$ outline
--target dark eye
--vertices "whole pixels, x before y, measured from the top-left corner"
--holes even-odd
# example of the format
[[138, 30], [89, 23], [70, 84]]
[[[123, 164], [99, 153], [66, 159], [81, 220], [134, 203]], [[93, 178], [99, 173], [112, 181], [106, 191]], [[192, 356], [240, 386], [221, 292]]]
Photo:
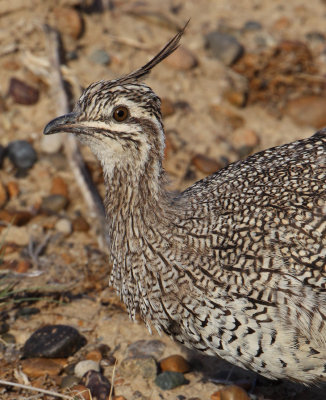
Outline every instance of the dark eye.
[[118, 122], [121, 122], [125, 120], [126, 120], [127, 116], [128, 118], [129, 113], [127, 108], [123, 106], [119, 106], [114, 110], [113, 114], [113, 118]]

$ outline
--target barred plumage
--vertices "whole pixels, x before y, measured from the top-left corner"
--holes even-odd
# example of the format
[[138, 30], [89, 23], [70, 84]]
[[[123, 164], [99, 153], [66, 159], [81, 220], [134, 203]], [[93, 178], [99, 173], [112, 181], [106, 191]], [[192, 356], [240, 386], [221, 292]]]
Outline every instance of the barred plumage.
[[125, 303], [132, 318], [139, 311], [147, 326], [169, 334], [178, 341], [212, 355], [218, 355], [235, 364], [255, 371], [271, 379], [284, 378], [307, 383], [326, 379], [326, 129], [309, 138], [267, 150], [231, 165], [192, 186], [176, 197], [165, 191], [162, 164], [164, 145], [164, 134], [160, 111], [160, 100], [149, 87], [137, 81], [178, 46], [182, 31], [152, 60], [144, 67], [120, 79], [92, 84], [83, 94], [72, 113], [52, 120], [43, 133], [72, 132], [96, 154], [102, 165], [107, 186], [106, 207], [110, 241], [110, 253], [113, 266], [111, 281]]

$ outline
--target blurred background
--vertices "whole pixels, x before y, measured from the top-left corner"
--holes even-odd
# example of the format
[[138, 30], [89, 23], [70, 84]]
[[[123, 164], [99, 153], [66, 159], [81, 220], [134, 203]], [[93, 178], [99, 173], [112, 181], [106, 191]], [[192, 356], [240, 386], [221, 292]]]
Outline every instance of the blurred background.
[[[84, 200], [82, 188], [70, 161], [65, 136], [42, 137], [42, 132], [46, 123], [73, 106], [84, 88], [95, 81], [114, 79], [143, 65], [190, 20], [179, 49], [152, 71], [146, 81], [162, 99], [162, 111], [166, 133], [165, 167], [171, 190], [178, 191], [231, 163], [263, 149], [306, 137], [326, 125], [326, 2], [321, 0], [241, 0], [143, 0], [0, 0], [0, 378], [64, 392], [69, 389], [62, 382], [69, 374], [64, 368], [85, 358], [101, 344], [109, 348], [106, 365], [101, 354], [103, 376], [111, 380], [115, 362], [121, 366], [129, 346], [138, 340], [159, 340], [165, 350], [155, 352], [156, 362], [164, 356], [184, 352], [166, 337], [150, 336], [142, 323], [131, 324], [122, 305], [108, 286], [109, 266], [98, 222], [99, 217]], [[35, 329], [47, 324], [67, 324], [76, 328], [87, 338], [88, 346], [64, 361], [51, 372], [41, 362], [32, 373], [30, 356], [21, 362], [22, 348]], [[187, 377], [190, 383], [170, 393], [130, 372], [117, 369], [115, 392], [118, 399], [170, 398], [182, 400], [208, 399], [219, 387], [202, 379], [193, 362]], [[312, 391], [297, 386], [271, 385], [263, 381], [251, 398], [310, 399]], [[105, 191], [101, 170], [88, 148], [81, 148], [83, 159], [97, 191], [103, 196]], [[0, 386], [1, 399], [22, 397], [20, 390]], [[221, 366], [221, 372], [228, 371], [229, 367]]]

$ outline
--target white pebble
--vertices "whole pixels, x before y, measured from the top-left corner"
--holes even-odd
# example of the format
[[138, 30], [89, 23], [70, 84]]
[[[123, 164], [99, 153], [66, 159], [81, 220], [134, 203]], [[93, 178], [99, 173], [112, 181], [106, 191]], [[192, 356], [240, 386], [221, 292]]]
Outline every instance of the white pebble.
[[72, 225], [71, 221], [65, 218], [61, 218], [56, 222], [55, 227], [56, 230], [66, 235], [67, 235], [71, 234], [72, 230]]
[[78, 362], [75, 366], [74, 370], [74, 374], [79, 378], [82, 378], [88, 371], [93, 370], [97, 372], [100, 372], [100, 366], [98, 362], [91, 360], [85, 360]]

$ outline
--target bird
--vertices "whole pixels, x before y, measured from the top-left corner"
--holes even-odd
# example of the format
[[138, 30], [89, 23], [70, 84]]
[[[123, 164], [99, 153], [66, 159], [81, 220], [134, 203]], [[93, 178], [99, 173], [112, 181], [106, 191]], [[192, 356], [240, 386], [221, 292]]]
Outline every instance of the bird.
[[179, 32], [144, 66], [117, 79], [95, 82], [85, 89], [72, 112], [50, 121], [43, 130], [45, 135], [68, 132], [90, 147], [102, 166], [106, 187], [105, 202], [109, 257], [112, 267], [110, 282], [126, 306], [132, 320], [139, 315], [151, 333], [153, 329], [170, 336], [179, 343], [208, 355], [218, 356], [237, 366], [254, 371], [270, 379], [284, 379], [308, 385], [326, 381], [326, 128], [310, 137], [262, 151], [230, 164], [179, 193], [171, 193], [166, 188], [167, 179], [162, 164], [165, 140], [159, 97], [143, 81], [152, 69], [178, 48], [184, 29]]

